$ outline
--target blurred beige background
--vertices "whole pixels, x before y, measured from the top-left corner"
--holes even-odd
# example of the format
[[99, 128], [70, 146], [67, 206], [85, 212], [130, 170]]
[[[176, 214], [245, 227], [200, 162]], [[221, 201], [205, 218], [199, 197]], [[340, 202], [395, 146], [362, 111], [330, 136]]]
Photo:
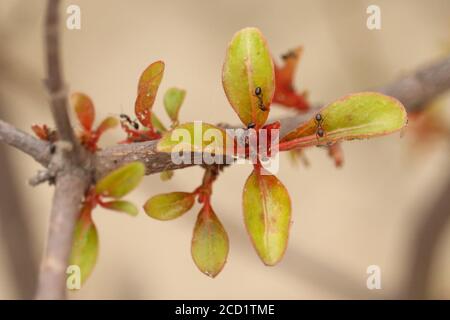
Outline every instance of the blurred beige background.
[[[256, 255], [245, 232], [241, 209], [242, 186], [251, 170], [250, 166], [236, 165], [226, 170], [215, 185], [213, 205], [229, 234], [230, 252], [226, 266], [219, 276], [212, 280], [199, 272], [190, 258], [190, 241], [198, 207], [176, 221], [162, 222], [151, 220], [143, 212], [136, 218], [96, 209], [94, 217], [99, 230], [101, 250], [95, 271], [81, 291], [71, 294], [71, 298], [93, 299], [233, 299], [388, 298], [398, 296], [408, 279], [414, 232], [449, 177], [449, 147], [445, 141], [422, 153], [413, 152], [409, 139], [393, 135], [368, 141], [344, 143], [345, 166], [337, 170], [324, 151], [316, 148], [306, 151], [312, 166], [293, 166], [287, 156], [282, 157], [279, 177], [291, 193], [293, 208], [293, 222], [288, 250], [282, 262], [275, 267], [265, 267]], [[326, 102], [348, 93], [380, 86], [413, 69], [442, 55], [445, 44], [450, 42], [450, 2], [446, 0], [418, 1], [261, 1], [172, 1], [76, 0], [64, 2], [64, 7], [74, 3], [81, 7], [82, 21], [81, 31], [63, 31], [64, 73], [70, 89], [89, 93], [96, 105], [98, 118], [123, 112], [132, 114], [138, 76], [147, 65], [158, 59], [166, 61], [166, 70], [154, 110], [167, 122], [162, 106], [162, 92], [172, 86], [186, 88], [187, 96], [181, 114], [182, 121], [202, 120], [213, 123], [221, 122], [238, 123], [238, 118], [227, 103], [221, 84], [221, 69], [227, 44], [236, 31], [247, 26], [257, 26], [265, 35], [275, 57], [298, 45], [304, 45], [305, 51], [296, 78], [297, 87], [310, 91], [312, 101]], [[0, 117], [29, 132], [32, 123], [52, 123], [42, 80], [44, 76], [42, 32], [44, 1], [2, 0], [0, 6]], [[31, 159], [15, 150], [0, 145], [3, 157], [1, 189], [14, 195], [2, 200], [15, 205], [1, 207], [11, 215], [20, 210], [24, 217], [31, 249], [24, 262], [14, 265], [10, 253], [23, 254], [22, 245], [0, 243], [0, 299], [21, 298], [25, 293], [16, 285], [17, 279], [34, 279], [45, 241], [52, 191], [49, 186], [29, 187], [25, 181], [40, 168]], [[139, 189], [127, 198], [140, 205], [150, 196], [163, 192], [193, 190], [201, 181], [202, 169], [190, 168], [177, 172], [170, 182], [162, 183], [157, 175], [147, 177]], [[447, 226], [433, 262], [427, 297], [450, 299], [450, 227]], [[366, 7], [375, 3], [381, 7], [382, 28], [379, 32], [366, 29]], [[382, 290], [366, 289], [366, 268], [373, 264], [381, 266]], [[102, 139], [102, 145], [111, 144], [124, 137], [119, 129]], [[273, 116], [290, 114], [281, 108], [273, 108]], [[18, 243], [27, 237], [16, 234]]]

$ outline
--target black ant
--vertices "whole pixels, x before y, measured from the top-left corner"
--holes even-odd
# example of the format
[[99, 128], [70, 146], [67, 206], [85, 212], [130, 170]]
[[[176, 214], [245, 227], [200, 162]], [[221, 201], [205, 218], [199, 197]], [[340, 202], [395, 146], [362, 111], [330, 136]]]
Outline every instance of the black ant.
[[264, 104], [263, 101], [263, 95], [261, 87], [256, 87], [255, 90], [255, 94], [258, 99], [258, 107], [263, 111], [267, 111], [267, 109]]
[[323, 120], [324, 120], [321, 114], [319, 113], [315, 115], [315, 120], [317, 124], [316, 134], [318, 138], [322, 138], [324, 136], [325, 132], [322, 127]]
[[139, 123], [138, 125], [137, 121], [133, 121], [128, 115], [124, 114], [120, 114], [120, 118], [127, 122], [137, 130], [139, 129]]

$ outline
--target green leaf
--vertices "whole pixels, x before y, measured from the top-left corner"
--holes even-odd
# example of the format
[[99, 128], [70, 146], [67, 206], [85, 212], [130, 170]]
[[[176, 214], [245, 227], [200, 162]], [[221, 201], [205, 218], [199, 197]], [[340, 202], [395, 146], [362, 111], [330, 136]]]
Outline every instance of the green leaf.
[[100, 205], [107, 209], [108, 209], [121, 212], [134, 216], [138, 215], [138, 210], [136, 206], [132, 203], [127, 201], [119, 200], [114, 200], [116, 201], [104, 202]]
[[119, 124], [119, 122], [116, 118], [112, 117], [108, 117], [104, 119], [98, 127], [96, 131], [99, 135], [103, 134], [106, 130], [111, 129], [115, 127]]
[[213, 125], [201, 122], [191, 122], [180, 125], [164, 134], [158, 143], [157, 148], [158, 152], [173, 152], [173, 153], [182, 151], [187, 152], [205, 152], [219, 154], [225, 154], [226, 150], [226, 146], [232, 146], [232, 139], [226, 134], [225, 130], [222, 129]]
[[194, 228], [191, 246], [191, 252], [193, 260], [201, 272], [213, 278], [218, 275], [225, 265], [229, 250], [229, 243], [227, 234], [223, 226], [210, 206], [206, 205], [202, 209], [199, 214]]
[[173, 170], [166, 170], [162, 172], [161, 171], [160, 178], [162, 181], [166, 181], [170, 180], [173, 176], [174, 174]]
[[139, 184], [143, 177], [145, 173], [145, 166], [140, 162], [132, 162], [121, 167], [115, 170], [97, 182], [95, 192], [102, 196], [115, 198], [118, 199], [122, 197], [134, 189]]
[[84, 283], [92, 272], [95, 266], [98, 254], [98, 236], [96, 227], [90, 217], [90, 213], [87, 215], [81, 215], [80, 219], [78, 220], [74, 231], [72, 251], [69, 261], [69, 265], [76, 265], [80, 268], [81, 274], [81, 283]]
[[71, 95], [70, 99], [73, 106], [78, 119], [83, 128], [89, 131], [92, 127], [95, 117], [95, 109], [92, 101], [89, 96], [78, 92], [76, 92]]
[[[235, 111], [241, 120], [246, 126], [253, 122], [256, 126], [261, 126], [266, 122], [274, 92], [274, 68], [272, 58], [263, 36], [259, 30], [255, 28], [245, 28], [235, 34], [228, 48], [223, 69], [222, 79], [224, 90], [229, 101]], [[261, 88], [262, 96], [262, 104], [267, 110], [263, 112], [259, 106], [260, 102], [255, 93], [257, 87]]]
[[291, 142], [286, 145], [301, 147], [325, 143], [332, 143], [342, 140], [362, 139], [385, 135], [401, 130], [407, 123], [407, 115], [404, 106], [396, 99], [379, 93], [371, 92], [363, 92], [346, 96], [322, 108], [319, 112], [322, 118], [320, 125], [324, 132], [323, 138], [316, 135], [319, 124], [314, 115], [314, 117], [291, 132], [281, 139], [281, 142]]
[[165, 66], [163, 61], [156, 61], [146, 68], [142, 74], [139, 80], [137, 97], [135, 103], [135, 113], [142, 125], [149, 128], [152, 126], [151, 115], [151, 109], [154, 103], [159, 86], [162, 80], [163, 75]]
[[155, 113], [152, 113], [151, 118], [152, 124], [155, 129], [161, 133], [163, 133], [167, 131], [166, 127], [164, 126], [160, 120], [156, 115]]
[[160, 220], [171, 220], [176, 218], [180, 216], [191, 209], [194, 204], [195, 200], [195, 194], [191, 193], [183, 192], [173, 192], [171, 193], [162, 194], [154, 196], [147, 201], [144, 206], [145, 213], [151, 217]]
[[273, 175], [263, 175], [258, 171], [254, 170], [247, 180], [244, 187], [243, 197], [244, 220], [248, 232], [255, 248], [259, 256], [266, 265], [275, 265], [281, 260], [287, 247], [289, 232], [291, 213], [291, 204], [288, 192], [282, 183]]
[[176, 122], [178, 121], [178, 117], [179, 111], [184, 100], [186, 93], [186, 91], [181, 89], [175, 88], [171, 88], [166, 91], [164, 98], [164, 103], [165, 109], [168, 115], [172, 122]]

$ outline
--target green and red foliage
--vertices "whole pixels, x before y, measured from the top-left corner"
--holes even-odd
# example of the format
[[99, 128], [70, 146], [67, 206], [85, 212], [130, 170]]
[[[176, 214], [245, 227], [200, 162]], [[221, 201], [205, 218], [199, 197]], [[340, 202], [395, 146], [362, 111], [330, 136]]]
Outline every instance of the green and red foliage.
[[143, 127], [143, 129], [139, 129], [139, 126], [134, 127], [127, 121], [121, 121], [122, 127], [127, 134], [127, 143], [147, 141], [158, 139], [161, 135], [154, 129], [153, 118], [155, 117], [153, 114], [152, 109], [159, 86], [162, 80], [165, 66], [164, 62], [160, 61], [156, 61], [148, 66], [143, 72], [139, 78], [137, 94], [135, 105], [135, 114], [138, 120]]
[[[81, 145], [85, 147], [89, 151], [93, 153], [99, 149], [98, 145], [98, 141], [105, 131], [116, 127], [118, 123], [117, 119], [113, 117], [108, 117], [103, 120], [98, 127], [94, 129], [93, 127], [95, 119], [95, 108], [91, 99], [85, 94], [76, 92], [72, 94], [70, 98], [75, 114], [80, 125], [80, 128], [78, 132], [78, 137]], [[50, 142], [54, 142], [58, 140], [58, 136], [56, 131], [51, 129], [46, 125], [33, 125], [32, 129], [39, 138]]]
[[[256, 161], [243, 189], [242, 199], [244, 223], [257, 254], [265, 265], [275, 265], [282, 259], [287, 247], [292, 216], [291, 200], [288, 191], [278, 178], [263, 165], [264, 159], [277, 156], [278, 152], [292, 151], [295, 157], [303, 156], [303, 149], [314, 146], [326, 146], [337, 167], [342, 165], [343, 157], [340, 143], [346, 140], [365, 139], [397, 132], [406, 126], [407, 116], [403, 105], [393, 98], [378, 93], [368, 92], [351, 94], [328, 104], [289, 132], [273, 142], [271, 134], [278, 134], [280, 122], [267, 122], [273, 102], [305, 113], [311, 109], [305, 93], [298, 93], [293, 84], [294, 75], [302, 50], [298, 48], [283, 56], [284, 66], [275, 66], [265, 39], [259, 30], [254, 28], [245, 28], [235, 34], [228, 47], [222, 71], [222, 82], [226, 97], [243, 125], [242, 130], [254, 129], [256, 136]], [[163, 97], [164, 107], [171, 121], [169, 132], [153, 112], [153, 107], [164, 72], [164, 62], [156, 61], [148, 66], [139, 77], [135, 109], [136, 121], [122, 113], [120, 123], [127, 136], [124, 144], [160, 139], [157, 146], [158, 152], [197, 152], [235, 158], [250, 158], [251, 152], [248, 140], [244, 140], [244, 145], [228, 149], [229, 138], [236, 142], [240, 137], [230, 137], [224, 129], [210, 124], [194, 122], [179, 124], [179, 113], [186, 94], [183, 89], [169, 88]], [[148, 216], [163, 221], [180, 217], [193, 207], [196, 201], [202, 205], [197, 217], [192, 236], [191, 252], [194, 262], [201, 272], [211, 277], [217, 276], [225, 265], [229, 250], [229, 239], [224, 227], [212, 207], [211, 200], [213, 185], [224, 165], [220, 164], [208, 165], [203, 164], [205, 171], [201, 185], [192, 192], [174, 192], [153, 196], [144, 203], [144, 209]], [[139, 162], [132, 162], [112, 172], [89, 188], [80, 207], [80, 214], [74, 233], [74, 241], [70, 263], [80, 266], [83, 283], [93, 270], [98, 254], [98, 238], [97, 229], [92, 219], [92, 211], [98, 206], [135, 216], [138, 212], [137, 206], [121, 199], [137, 186], [145, 173], [145, 166]], [[105, 131], [116, 126], [118, 122], [117, 118], [108, 117], [94, 130], [95, 111], [91, 98], [81, 93], [74, 93], [71, 98], [81, 128], [78, 136], [82, 145], [94, 154], [98, 149], [98, 140]], [[39, 138], [53, 142], [57, 140], [57, 133], [46, 126], [36, 126], [31, 127]], [[196, 126], [200, 126], [202, 133], [214, 128], [215, 135], [207, 140], [196, 136]], [[189, 134], [190, 138], [182, 142], [171, 140], [177, 129]], [[160, 175], [163, 180], [169, 179], [173, 173], [168, 170]], [[268, 130], [266, 138], [260, 138], [260, 130]], [[265, 154], [259, 146], [263, 144], [270, 146]]]
[[[259, 141], [258, 132], [262, 129], [269, 129], [269, 136], [265, 142], [269, 142], [271, 130], [280, 128], [280, 122], [267, 123], [272, 101], [305, 112], [311, 109], [304, 94], [297, 94], [292, 83], [294, 71], [300, 57], [301, 49], [294, 50], [284, 57], [285, 66], [279, 68], [274, 65], [265, 40], [260, 31], [254, 28], [247, 28], [236, 33], [229, 45], [224, 63], [222, 77], [224, 90], [230, 104], [246, 128], [250, 127], [256, 129], [257, 145], [265, 141]], [[329, 104], [321, 109], [308, 120], [289, 132], [281, 138], [273, 150], [301, 152], [305, 148], [313, 146], [326, 146], [338, 167], [342, 164], [343, 158], [339, 143], [344, 140], [365, 139], [388, 134], [401, 130], [407, 124], [407, 116], [403, 105], [393, 98], [371, 91], [349, 95]], [[267, 171], [259, 161], [266, 156], [276, 156], [270, 147], [267, 155], [261, 154], [258, 145], [256, 149], [258, 161], [253, 165], [253, 171], [244, 185], [243, 196], [244, 221], [251, 240], [261, 260], [267, 265], [275, 265], [280, 261], [286, 251], [291, 221], [291, 201], [287, 190], [276, 176]], [[228, 239], [222, 225], [209, 205], [209, 197], [202, 196], [204, 206], [199, 215], [194, 232], [192, 249], [194, 261], [201, 271], [208, 275], [215, 276], [222, 268], [228, 252]], [[219, 139], [212, 140], [195, 139], [194, 123], [180, 124], [162, 136], [157, 148], [162, 152], [168, 152], [184, 150], [188, 152], [223, 152], [230, 156], [237, 157], [236, 148], [229, 150], [224, 148], [224, 140], [229, 138], [223, 130], [210, 124], [201, 124], [204, 131], [213, 128], [217, 129]], [[144, 207], [148, 215], [159, 220], [168, 220], [179, 216], [190, 209], [193, 204], [192, 196], [197, 195], [198, 189], [192, 193], [172, 193], [151, 197]], [[173, 133], [180, 129], [189, 132], [192, 138], [182, 142], [172, 140]], [[248, 145], [245, 145], [245, 152], [240, 156], [249, 157]]]
[[96, 263], [98, 252], [98, 238], [97, 229], [92, 218], [92, 211], [98, 206], [111, 210], [122, 212], [134, 217], [139, 213], [137, 208], [133, 203], [120, 199], [137, 187], [143, 177], [145, 172], [145, 168], [143, 164], [139, 162], [132, 162], [112, 172], [98, 182], [88, 190], [82, 203], [79, 216], [73, 238], [73, 245], [69, 264], [80, 266], [81, 276], [81, 283], [85, 282], [91, 273]]
[[81, 143], [87, 150], [94, 152], [99, 149], [97, 145], [98, 141], [104, 132], [117, 126], [118, 122], [116, 118], [110, 117], [105, 118], [95, 130], [93, 126], [95, 118], [95, 109], [92, 100], [86, 95], [82, 93], [73, 93], [71, 96], [71, 103], [74, 107], [75, 113], [80, 124], [81, 128], [78, 135]]
[[[167, 132], [166, 128], [152, 110], [156, 97], [158, 89], [163, 77], [165, 65], [163, 61], [156, 61], [148, 66], [143, 72], [140, 77], [138, 83], [137, 97], [135, 103], [135, 114], [142, 128], [142, 130], [137, 122], [131, 121], [130, 117], [126, 115], [122, 115], [121, 126], [127, 135], [127, 139], [123, 142], [129, 143], [156, 140], [160, 138], [162, 133]], [[169, 88], [164, 96], [164, 106], [167, 113], [172, 122], [172, 126], [178, 124], [178, 117], [180, 109], [185, 97], [186, 92], [183, 89]]]
[[57, 138], [57, 133], [54, 129], [50, 129], [47, 125], [38, 125], [36, 124], [31, 126], [31, 128], [37, 137], [41, 139], [46, 141], [53, 142], [57, 141], [58, 137]]
[[274, 63], [275, 77], [275, 91], [273, 99], [273, 103], [282, 105], [289, 108], [293, 108], [301, 112], [309, 111], [310, 105], [307, 99], [307, 92], [298, 93], [293, 85], [295, 72], [303, 51], [303, 47], [299, 47], [290, 51], [282, 56], [283, 62], [283, 66], [278, 66]]
[[229, 245], [227, 233], [214, 211], [211, 204], [212, 186], [218, 175], [221, 167], [217, 165], [206, 166], [202, 184], [192, 192], [174, 192], [153, 196], [145, 203], [144, 208], [145, 212], [151, 217], [158, 220], [171, 220], [179, 217], [191, 209], [194, 204], [196, 199], [203, 206], [198, 214], [192, 237], [191, 250], [192, 257], [199, 270], [209, 276], [214, 277], [221, 271], [225, 264], [229, 249]]

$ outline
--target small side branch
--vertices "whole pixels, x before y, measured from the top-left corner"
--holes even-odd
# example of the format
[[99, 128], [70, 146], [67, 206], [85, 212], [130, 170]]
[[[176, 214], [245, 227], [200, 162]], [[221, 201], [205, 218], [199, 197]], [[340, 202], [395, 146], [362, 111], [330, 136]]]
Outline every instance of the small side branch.
[[398, 79], [395, 81], [377, 90], [387, 95], [393, 96], [403, 103], [409, 112], [415, 112], [419, 111], [426, 106], [427, 103], [441, 94], [450, 89], [450, 56], [447, 57], [438, 61], [418, 69], [414, 72]]
[[34, 159], [45, 167], [49, 165], [50, 159], [50, 144], [34, 137], [29, 134], [24, 132], [5, 122], [0, 119], [0, 141], [12, 146], [34, 158]]

